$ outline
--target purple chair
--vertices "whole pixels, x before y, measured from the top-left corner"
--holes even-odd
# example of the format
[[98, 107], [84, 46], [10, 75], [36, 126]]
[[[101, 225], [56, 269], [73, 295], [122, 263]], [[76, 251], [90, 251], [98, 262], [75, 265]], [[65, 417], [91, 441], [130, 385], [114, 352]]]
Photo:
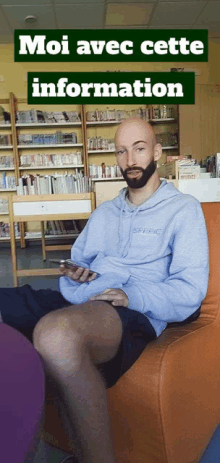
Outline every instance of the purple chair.
[[32, 463], [41, 437], [41, 431], [44, 415], [45, 381], [45, 377], [42, 362], [37, 352], [31, 343], [19, 332], [15, 329], [3, 323], [0, 323], [0, 461], [6, 463]]

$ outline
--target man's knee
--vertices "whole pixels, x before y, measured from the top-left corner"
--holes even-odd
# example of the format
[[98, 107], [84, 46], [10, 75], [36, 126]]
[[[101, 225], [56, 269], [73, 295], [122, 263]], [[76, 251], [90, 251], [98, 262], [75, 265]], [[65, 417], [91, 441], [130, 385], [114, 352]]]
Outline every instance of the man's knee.
[[109, 360], [116, 354], [122, 335], [122, 328], [121, 321], [115, 309], [105, 302], [99, 301], [88, 301], [87, 303], [66, 307], [62, 309], [51, 312], [44, 316], [37, 324], [34, 331], [33, 338], [34, 346], [43, 357], [57, 360], [69, 357], [74, 362], [74, 355], [77, 361], [85, 354], [89, 354], [95, 363], [101, 363]]
[[74, 324], [67, 310], [61, 309], [62, 310], [53, 311], [42, 317], [35, 327], [33, 334], [33, 342], [36, 349], [43, 357], [55, 357], [57, 360], [60, 356], [61, 359], [67, 356], [72, 357], [73, 351], [76, 352], [81, 350], [84, 342], [84, 336], [78, 332], [76, 323]]

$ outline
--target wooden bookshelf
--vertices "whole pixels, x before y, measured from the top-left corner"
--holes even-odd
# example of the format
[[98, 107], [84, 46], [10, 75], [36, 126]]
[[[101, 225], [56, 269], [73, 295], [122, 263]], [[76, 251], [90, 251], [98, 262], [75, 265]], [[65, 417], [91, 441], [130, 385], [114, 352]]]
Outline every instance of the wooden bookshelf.
[[[84, 175], [89, 176], [89, 163], [93, 163], [93, 159], [97, 156], [95, 163], [99, 166], [103, 161], [106, 165], [115, 164], [115, 150], [88, 150], [87, 143], [88, 134], [91, 129], [96, 137], [102, 136], [113, 140], [116, 128], [121, 122], [117, 120], [89, 121], [86, 120], [86, 106], [82, 105], [77, 105], [77, 110], [81, 116], [81, 121], [69, 122], [26, 123], [16, 122], [16, 111], [28, 103], [26, 99], [17, 99], [12, 92], [7, 100], [0, 100], [0, 104], [7, 104], [11, 117], [11, 124], [0, 124], [1, 131], [11, 131], [13, 144], [4, 146], [0, 145], [1, 155], [6, 150], [5, 156], [10, 149], [13, 153], [14, 167], [0, 167], [0, 171], [14, 172], [17, 186], [20, 177], [25, 172], [31, 172], [35, 171], [39, 173], [44, 171], [49, 174], [61, 170], [69, 171], [75, 169], [84, 169]], [[82, 153], [83, 164], [74, 165], [41, 166], [31, 165], [26, 166], [20, 164], [20, 153], [24, 150], [24, 155], [30, 151], [38, 150], [44, 154], [42, 150], [56, 150], [65, 149], [70, 150], [79, 148]], [[76, 127], [76, 132], [82, 135], [82, 142], [73, 144], [69, 143], [51, 144], [18, 144], [18, 133], [26, 129], [28, 134], [31, 130], [35, 131], [37, 130], [41, 131], [48, 128], [55, 129], [57, 128], [62, 129]], [[172, 131], [174, 126], [179, 133], [179, 111], [178, 106], [175, 105], [175, 117], [156, 119], [152, 117], [149, 120], [155, 127], [156, 132]], [[169, 154], [178, 154], [179, 150], [179, 144], [175, 146], [163, 146], [163, 153], [164, 159]], [[122, 177], [114, 177], [110, 178], [92, 178], [93, 184], [97, 182], [114, 182], [123, 181]], [[21, 223], [21, 246], [24, 247], [26, 237], [24, 228]], [[14, 189], [1, 189], [0, 192], [5, 193], [17, 191]], [[135, 106], [138, 110], [138, 105], [129, 105], [133, 109]], [[98, 105], [99, 108], [105, 109], [103, 105]], [[91, 109], [93, 105], [88, 105], [87, 109]], [[126, 109], [129, 107], [124, 105]], [[46, 129], [43, 133], [47, 133]]]
[[79, 127], [83, 124], [80, 122], [56, 122], [52, 123], [16, 123], [16, 128], [48, 128], [65, 127], [72, 127], [77, 126]]
[[[85, 110], [91, 111], [95, 114], [90, 114], [86, 113], [86, 117], [91, 119], [91, 117], [97, 117], [98, 119], [107, 117], [111, 118], [112, 117], [120, 118], [120, 120], [86, 120], [85, 129], [86, 127], [86, 139], [99, 137], [106, 139], [113, 140], [116, 128], [121, 122], [129, 116], [128, 112], [124, 115], [121, 111], [121, 115], [111, 113], [113, 104], [109, 106], [110, 113], [104, 114], [100, 112], [106, 109], [103, 105], [86, 105]], [[142, 115], [148, 117], [147, 121], [154, 125], [156, 135], [162, 134], [161, 138], [164, 140], [167, 138], [162, 135], [168, 132], [171, 134], [179, 133], [179, 107], [176, 105], [166, 105], [167, 111], [167, 116], [174, 116], [172, 117], [164, 117], [156, 118], [152, 116], [155, 115], [155, 109], [157, 105], [151, 105], [147, 107], [146, 105], [142, 105]], [[116, 164], [115, 149], [91, 149], [90, 143], [88, 146], [88, 158], [89, 164], [94, 164], [99, 165], [103, 162], [107, 165]], [[170, 143], [169, 146], [163, 146], [163, 162], [165, 162], [167, 155], [179, 155], [179, 137], [178, 139], [178, 144], [174, 144]], [[121, 105], [121, 108], [115, 104], [114, 110], [125, 111], [133, 109], [139, 109], [138, 105]], [[98, 158], [101, 154], [103, 160], [99, 161]], [[161, 105], [159, 105], [161, 114], [162, 114]], [[110, 160], [110, 156], [112, 156], [112, 163]], [[168, 142], [170, 137], [167, 134]], [[136, 116], [132, 112], [131, 116]]]
[[75, 144], [71, 144], [69, 143], [67, 144], [37, 144], [21, 145], [17, 145], [18, 149], [38, 149], [55, 148], [64, 148], [83, 147], [83, 144], [79, 143]]
[[23, 166], [19, 167], [19, 170], [45, 170], [50, 169], [48, 170], [64, 169], [68, 169], [83, 168], [84, 166], [84, 164], [80, 164], [78, 165], [74, 165], [50, 166], [32, 166], [34, 167], [28, 166]]
[[13, 145], [0, 145], [0, 149], [3, 150], [12, 150], [13, 149]]
[[102, 154], [115, 153], [115, 150], [109, 150], [105, 149], [107, 150], [88, 150], [88, 154]]

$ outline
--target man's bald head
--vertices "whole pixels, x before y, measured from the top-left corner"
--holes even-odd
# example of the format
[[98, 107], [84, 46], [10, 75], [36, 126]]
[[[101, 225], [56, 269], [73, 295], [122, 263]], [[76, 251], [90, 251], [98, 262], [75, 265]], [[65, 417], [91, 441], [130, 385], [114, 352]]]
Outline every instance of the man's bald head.
[[141, 133], [144, 133], [148, 140], [152, 145], [153, 150], [156, 144], [156, 140], [153, 128], [148, 122], [142, 119], [136, 117], [132, 117], [127, 119], [122, 122], [116, 132], [115, 137], [115, 145], [117, 145], [120, 141], [122, 136], [125, 137], [129, 134], [134, 133], [134, 138], [136, 135], [137, 131], [139, 131], [141, 136]]
[[129, 118], [121, 123], [115, 135], [115, 142], [117, 161], [123, 176], [128, 184], [132, 188], [142, 188], [150, 180], [155, 172], [154, 179], [156, 174], [156, 161], [161, 157], [162, 151], [161, 145], [157, 144], [152, 126], [148, 122], [138, 118]]

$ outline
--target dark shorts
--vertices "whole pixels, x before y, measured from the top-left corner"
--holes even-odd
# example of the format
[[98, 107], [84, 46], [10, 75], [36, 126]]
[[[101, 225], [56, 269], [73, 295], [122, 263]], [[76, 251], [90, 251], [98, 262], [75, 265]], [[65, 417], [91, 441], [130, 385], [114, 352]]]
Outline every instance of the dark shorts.
[[[60, 292], [51, 290], [33, 290], [30, 285], [25, 285], [19, 288], [0, 288], [0, 309], [3, 322], [13, 327], [22, 333], [32, 342], [32, 337], [34, 328], [38, 321], [45, 315], [51, 311], [63, 308], [70, 305], [62, 296]], [[138, 312], [122, 307], [114, 307], [117, 311], [122, 322], [123, 330], [122, 339], [116, 356], [111, 360], [98, 366], [100, 372], [104, 379], [107, 388], [112, 387], [118, 380], [134, 363], [138, 358], [148, 343], [156, 338], [156, 334], [154, 329], [148, 319], [143, 315]]]

